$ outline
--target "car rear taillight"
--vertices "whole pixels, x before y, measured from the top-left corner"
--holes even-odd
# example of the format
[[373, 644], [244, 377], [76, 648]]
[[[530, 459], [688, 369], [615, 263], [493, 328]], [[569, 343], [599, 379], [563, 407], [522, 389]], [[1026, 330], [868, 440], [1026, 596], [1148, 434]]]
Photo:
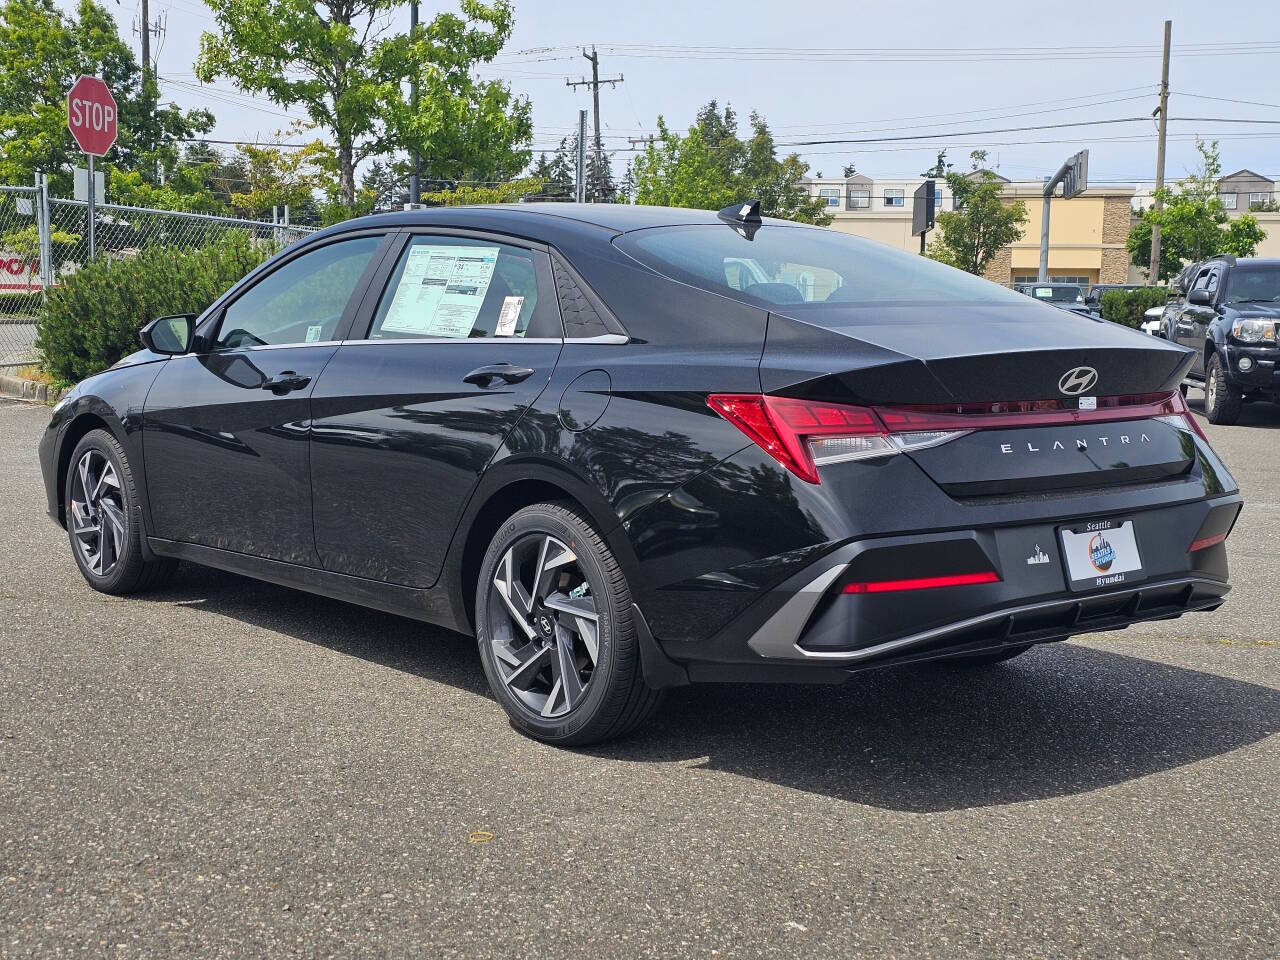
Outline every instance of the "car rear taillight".
[[820, 483], [817, 467], [838, 462], [879, 458], [936, 446], [978, 430], [1018, 428], [1162, 418], [1180, 429], [1188, 428], [1207, 442], [1206, 437], [1179, 392], [1091, 398], [1087, 408], [1077, 401], [1055, 400], [917, 405], [874, 408], [757, 394], [712, 394], [707, 404], [790, 471], [808, 483]]
[[833, 463], [884, 457], [911, 450], [940, 444], [968, 432], [964, 430], [913, 430], [891, 433], [875, 410], [863, 407], [765, 395], [739, 394], [712, 394], [707, 401], [710, 407], [737, 427], [762, 449], [798, 477], [812, 484], [820, 483], [816, 467]]

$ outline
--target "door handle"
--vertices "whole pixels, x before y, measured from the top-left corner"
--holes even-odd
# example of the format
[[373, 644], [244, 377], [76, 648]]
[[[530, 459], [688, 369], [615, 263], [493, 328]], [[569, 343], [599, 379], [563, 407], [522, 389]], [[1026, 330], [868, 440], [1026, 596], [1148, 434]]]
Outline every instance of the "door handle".
[[283, 371], [276, 377], [265, 380], [261, 385], [262, 389], [269, 390], [278, 395], [283, 395], [295, 390], [302, 389], [310, 383], [310, 377], [297, 375], [294, 371]]
[[483, 387], [488, 387], [496, 380], [500, 380], [507, 384], [521, 383], [535, 372], [532, 368], [516, 366], [508, 363], [500, 363], [480, 367], [470, 372], [463, 378], [464, 382]]

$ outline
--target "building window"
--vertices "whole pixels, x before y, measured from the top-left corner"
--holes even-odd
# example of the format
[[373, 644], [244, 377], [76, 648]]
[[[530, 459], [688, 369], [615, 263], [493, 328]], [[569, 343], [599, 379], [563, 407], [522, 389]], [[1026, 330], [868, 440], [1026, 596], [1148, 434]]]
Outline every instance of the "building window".
[[[1054, 283], [1074, 284], [1083, 287], [1091, 286], [1093, 282], [1087, 276], [1073, 275], [1050, 275], [1047, 282]], [[1012, 283], [1017, 284], [1034, 284], [1039, 282], [1037, 274], [1020, 275], [1014, 274]]]
[[883, 195], [884, 205], [887, 207], [904, 207], [904, 191], [901, 189], [890, 189], [886, 188]]
[[1226, 193], [1222, 194], [1219, 194], [1219, 198], [1222, 202], [1225, 209], [1230, 210], [1235, 210], [1237, 203], [1237, 195], [1234, 193]]
[[825, 205], [829, 207], [838, 207], [840, 200], [840, 190], [832, 188], [819, 189], [818, 195], [821, 200], [823, 200]]
[[870, 192], [869, 188], [850, 188], [848, 192], [848, 209], [870, 209]]

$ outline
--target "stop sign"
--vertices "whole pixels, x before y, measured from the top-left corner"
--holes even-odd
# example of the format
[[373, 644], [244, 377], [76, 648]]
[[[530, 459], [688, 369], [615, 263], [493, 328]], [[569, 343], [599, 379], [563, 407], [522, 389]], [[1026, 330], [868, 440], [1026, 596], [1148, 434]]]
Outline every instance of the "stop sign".
[[93, 76], [81, 75], [68, 93], [68, 127], [80, 148], [84, 153], [96, 156], [103, 156], [115, 142], [117, 135], [117, 107], [115, 99], [103, 81]]

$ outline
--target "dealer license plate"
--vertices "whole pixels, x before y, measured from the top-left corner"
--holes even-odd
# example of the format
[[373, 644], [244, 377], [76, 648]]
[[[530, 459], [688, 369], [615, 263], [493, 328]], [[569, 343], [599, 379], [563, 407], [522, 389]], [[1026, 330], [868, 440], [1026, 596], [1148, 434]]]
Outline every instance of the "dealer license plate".
[[1094, 589], [1141, 579], [1142, 565], [1132, 520], [1118, 521], [1105, 520], [1085, 523], [1061, 529], [1060, 534], [1071, 587], [1075, 590]]

